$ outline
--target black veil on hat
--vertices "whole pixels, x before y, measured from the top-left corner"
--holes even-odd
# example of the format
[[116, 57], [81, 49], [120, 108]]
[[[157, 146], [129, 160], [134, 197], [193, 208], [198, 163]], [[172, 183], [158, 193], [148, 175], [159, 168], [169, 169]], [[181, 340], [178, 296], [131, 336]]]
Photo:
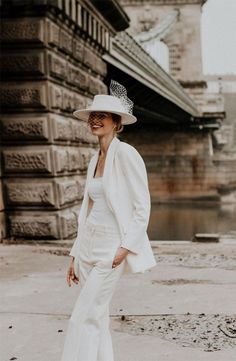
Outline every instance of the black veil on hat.
[[121, 124], [125, 125], [134, 123], [138, 120], [133, 114], [133, 102], [129, 99], [127, 95], [127, 91], [125, 87], [116, 81], [112, 79], [110, 85], [109, 89], [111, 95], [95, 95], [91, 105], [85, 109], [79, 109], [72, 113], [74, 116], [82, 120], [87, 121], [91, 112], [100, 111], [112, 113], [117, 114], [121, 116]]

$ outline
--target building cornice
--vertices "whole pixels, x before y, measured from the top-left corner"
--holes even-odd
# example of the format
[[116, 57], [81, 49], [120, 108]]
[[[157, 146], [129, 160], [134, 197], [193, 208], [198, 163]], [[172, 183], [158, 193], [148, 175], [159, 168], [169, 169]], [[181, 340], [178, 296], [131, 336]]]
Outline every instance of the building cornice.
[[145, 0], [145, 4], [143, 0], [120, 0], [121, 5], [126, 6], [146, 5], [174, 5], [178, 6], [179, 5], [194, 4], [198, 4], [202, 6], [208, 1], [206, 0]]
[[96, 7], [99, 12], [111, 23], [116, 31], [122, 31], [128, 28], [129, 26], [130, 19], [124, 9], [121, 5], [119, 1], [115, 0], [90, 0], [94, 7]]
[[21, 16], [29, 16], [36, 13], [40, 15], [47, 10], [51, 11], [53, 9], [58, 12], [64, 17], [76, 25], [80, 25], [80, 18], [85, 18], [81, 21], [89, 22], [92, 20], [88, 18], [88, 14], [80, 14], [81, 9], [85, 9], [96, 17], [101, 19], [106, 24], [110, 31], [114, 34], [119, 31], [123, 31], [129, 27], [130, 20], [125, 10], [121, 5], [118, 0], [74, 0], [73, 2], [69, 0], [29, 0], [25, 1], [13, 0], [10, 1], [6, 0], [1, 0], [0, 4], [1, 14], [14, 17], [15, 13]]

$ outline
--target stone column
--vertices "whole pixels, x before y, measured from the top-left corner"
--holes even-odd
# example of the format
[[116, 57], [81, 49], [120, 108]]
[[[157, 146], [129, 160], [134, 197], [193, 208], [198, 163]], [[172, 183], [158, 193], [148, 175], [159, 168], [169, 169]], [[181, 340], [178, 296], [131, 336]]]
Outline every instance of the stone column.
[[168, 18], [175, 9], [179, 11], [178, 20], [167, 29], [159, 34], [160, 39], [168, 46], [169, 52], [169, 58], [170, 74], [176, 79], [183, 82], [192, 81], [201, 81], [203, 77], [202, 70], [201, 37], [200, 29], [201, 11], [202, 5], [207, 1], [203, 0], [157, 0], [145, 2], [141, 0], [119, 0], [124, 7], [131, 19], [131, 27], [130, 32], [134, 35], [138, 34], [143, 31], [148, 31], [166, 22]]
[[[76, 236], [78, 212], [83, 194], [85, 177], [88, 163], [97, 146], [97, 139], [88, 132], [86, 123], [73, 118], [72, 113], [75, 109], [84, 108], [88, 105], [95, 94], [107, 94], [107, 89], [103, 81], [106, 71], [106, 66], [102, 59], [102, 54], [109, 49], [109, 33], [107, 23], [82, 1], [53, 2], [37, 1], [40, 6], [25, 7], [18, 6], [17, 17], [12, 18], [12, 10], [7, 5], [3, 11], [2, 30], [2, 81], [0, 90], [2, 107], [2, 136], [3, 140], [2, 161], [2, 178], [5, 208], [9, 224], [8, 232], [10, 236], [27, 238], [62, 239], [71, 238]], [[3, 205], [0, 191], [0, 222], [4, 224]], [[65, 6], [60, 9], [62, 2]], [[56, 6], [49, 6], [52, 2]]]

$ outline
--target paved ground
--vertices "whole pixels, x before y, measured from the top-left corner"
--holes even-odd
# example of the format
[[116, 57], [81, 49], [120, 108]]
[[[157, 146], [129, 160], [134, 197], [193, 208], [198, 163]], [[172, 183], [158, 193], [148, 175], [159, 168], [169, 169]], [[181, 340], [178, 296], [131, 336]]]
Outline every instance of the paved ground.
[[[158, 262], [157, 266], [145, 274], [123, 275], [119, 283], [111, 304], [111, 325], [116, 361], [236, 361], [236, 240], [215, 244], [201, 244], [184, 242], [168, 244], [152, 242]], [[38, 242], [32, 245], [24, 244], [0, 244], [0, 361], [16, 360], [21, 361], [59, 361], [67, 327], [67, 322], [80, 289], [79, 286], [67, 287], [65, 276], [69, 260], [68, 254], [70, 244], [43, 244]]]

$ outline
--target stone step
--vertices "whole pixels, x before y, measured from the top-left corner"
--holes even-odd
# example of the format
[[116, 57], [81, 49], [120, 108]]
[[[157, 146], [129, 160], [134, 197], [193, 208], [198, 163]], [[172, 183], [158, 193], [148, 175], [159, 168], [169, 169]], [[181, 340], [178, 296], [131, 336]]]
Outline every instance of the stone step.
[[219, 242], [220, 238], [220, 235], [217, 233], [196, 233], [192, 239], [192, 242]]

